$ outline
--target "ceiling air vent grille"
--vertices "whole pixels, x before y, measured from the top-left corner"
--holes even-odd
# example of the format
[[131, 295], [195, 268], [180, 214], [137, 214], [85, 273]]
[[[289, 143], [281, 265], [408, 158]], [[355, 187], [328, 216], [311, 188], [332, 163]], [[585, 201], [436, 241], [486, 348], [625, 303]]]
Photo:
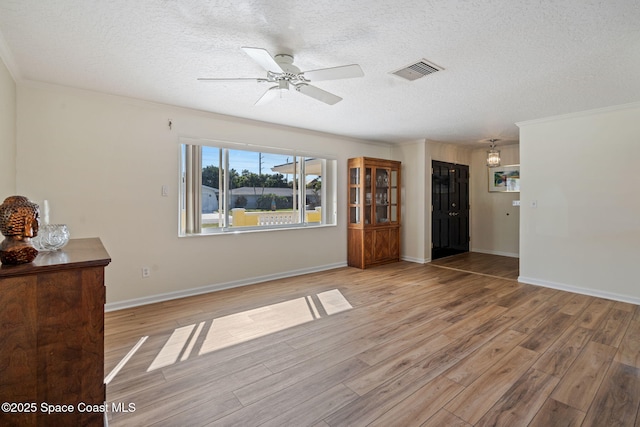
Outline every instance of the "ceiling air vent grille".
[[443, 70], [443, 68], [438, 66], [423, 59], [414, 63], [392, 72], [390, 73], [392, 74], [410, 81], [412, 81], [430, 74]]

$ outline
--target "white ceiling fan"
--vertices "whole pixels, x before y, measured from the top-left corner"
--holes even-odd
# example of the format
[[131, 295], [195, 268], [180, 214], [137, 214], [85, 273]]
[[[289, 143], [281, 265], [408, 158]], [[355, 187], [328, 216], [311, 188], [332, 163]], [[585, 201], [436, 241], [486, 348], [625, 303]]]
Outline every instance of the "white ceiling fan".
[[259, 83], [275, 83], [275, 85], [269, 88], [258, 100], [254, 105], [263, 105], [280, 96], [292, 86], [298, 92], [330, 105], [333, 105], [342, 100], [342, 98], [310, 84], [310, 82], [360, 77], [365, 76], [360, 66], [356, 64], [306, 71], [302, 71], [293, 64], [293, 56], [286, 54], [278, 54], [273, 56], [264, 48], [242, 47], [243, 51], [267, 71], [267, 78], [198, 78], [199, 81], [208, 82], [233, 81], [255, 81]]

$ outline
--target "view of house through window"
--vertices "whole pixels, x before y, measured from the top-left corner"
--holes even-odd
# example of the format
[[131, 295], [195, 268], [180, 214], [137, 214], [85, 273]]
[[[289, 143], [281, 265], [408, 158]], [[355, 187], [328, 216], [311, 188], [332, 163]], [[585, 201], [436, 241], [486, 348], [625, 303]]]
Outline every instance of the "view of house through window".
[[327, 192], [326, 181], [328, 176], [335, 186], [335, 180], [330, 178], [331, 173], [335, 173], [335, 161], [315, 156], [308, 156], [293, 152], [255, 151], [218, 146], [183, 144], [181, 164], [181, 212], [180, 235], [207, 234], [229, 231], [256, 230], [270, 228], [284, 228], [333, 223], [332, 219], [327, 220], [327, 206], [335, 206], [331, 202], [327, 204], [326, 199], [335, 197], [335, 188]]

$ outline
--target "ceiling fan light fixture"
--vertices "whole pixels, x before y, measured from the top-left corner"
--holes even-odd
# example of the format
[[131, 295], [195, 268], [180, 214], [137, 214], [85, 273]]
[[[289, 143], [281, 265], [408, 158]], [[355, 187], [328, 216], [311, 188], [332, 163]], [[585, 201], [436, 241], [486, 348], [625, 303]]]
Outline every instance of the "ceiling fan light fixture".
[[288, 93], [290, 88], [290, 85], [288, 81], [284, 81], [280, 80], [282, 81], [278, 81], [277, 94], [278, 92], [278, 98], [283, 99], [289, 97]]
[[285, 80], [281, 80], [279, 81], [278, 82], [278, 88], [281, 92], [284, 91], [288, 91], [289, 89], [289, 82]]
[[487, 157], [486, 161], [488, 167], [497, 167], [501, 165], [500, 150], [495, 150], [495, 142], [499, 140], [496, 139], [490, 139], [490, 144], [491, 142], [490, 148], [487, 152]]

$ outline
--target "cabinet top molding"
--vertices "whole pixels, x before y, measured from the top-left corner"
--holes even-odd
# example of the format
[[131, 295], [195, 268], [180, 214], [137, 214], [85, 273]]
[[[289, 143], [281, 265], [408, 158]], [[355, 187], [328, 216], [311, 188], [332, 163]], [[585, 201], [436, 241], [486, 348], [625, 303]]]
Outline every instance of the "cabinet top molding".
[[71, 239], [65, 247], [57, 251], [45, 252], [40, 252], [34, 261], [28, 264], [14, 265], [0, 265], [0, 278], [31, 274], [37, 274], [81, 267], [104, 266], [108, 265], [111, 259], [99, 238], [84, 238], [82, 239]]

